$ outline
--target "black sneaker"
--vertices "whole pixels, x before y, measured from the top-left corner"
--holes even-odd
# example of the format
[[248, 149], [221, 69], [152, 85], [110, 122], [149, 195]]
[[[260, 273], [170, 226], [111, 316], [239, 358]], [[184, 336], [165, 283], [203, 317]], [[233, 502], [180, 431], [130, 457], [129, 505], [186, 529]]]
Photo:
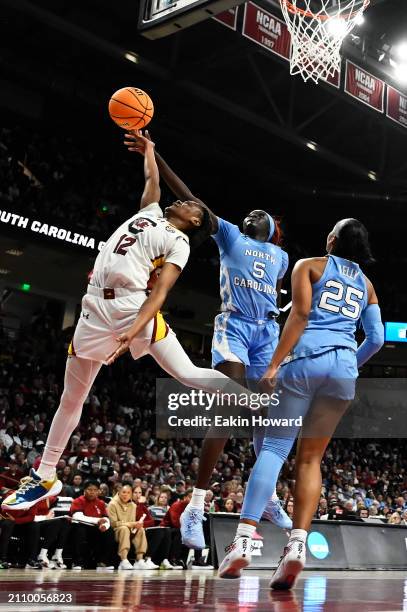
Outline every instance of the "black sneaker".
[[28, 560], [25, 566], [26, 569], [43, 569], [43, 565], [39, 562], [37, 560], [31, 559], [29, 560]]
[[191, 566], [191, 569], [205, 569], [212, 570], [215, 568], [211, 565], [206, 563], [204, 559], [202, 558], [197, 561], [194, 561]]
[[6, 561], [0, 561], [0, 569], [8, 569], [12, 567], [12, 564]]
[[182, 570], [186, 569], [186, 564], [181, 560], [176, 559], [174, 560], [170, 560], [170, 564], [172, 565], [173, 569], [178, 569]]

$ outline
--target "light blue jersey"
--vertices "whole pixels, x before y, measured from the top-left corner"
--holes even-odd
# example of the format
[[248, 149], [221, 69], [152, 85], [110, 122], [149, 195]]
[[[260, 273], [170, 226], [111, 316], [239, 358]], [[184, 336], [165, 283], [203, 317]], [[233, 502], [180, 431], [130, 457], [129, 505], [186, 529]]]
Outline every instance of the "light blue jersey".
[[312, 305], [307, 326], [299, 341], [293, 350], [293, 359], [322, 353], [331, 348], [349, 348], [356, 351], [357, 347], [355, 333], [359, 319], [368, 302], [368, 293], [365, 277], [358, 264], [336, 256], [329, 255], [327, 264], [320, 280], [312, 286]]
[[220, 254], [220, 289], [222, 304], [220, 309], [224, 312], [235, 312], [254, 319], [265, 320], [272, 314], [279, 314], [276, 286], [279, 279], [283, 278], [288, 266], [288, 255], [280, 247], [269, 242], [263, 242], [255, 240], [241, 233], [238, 227], [218, 217], [219, 229], [213, 237], [218, 246]]

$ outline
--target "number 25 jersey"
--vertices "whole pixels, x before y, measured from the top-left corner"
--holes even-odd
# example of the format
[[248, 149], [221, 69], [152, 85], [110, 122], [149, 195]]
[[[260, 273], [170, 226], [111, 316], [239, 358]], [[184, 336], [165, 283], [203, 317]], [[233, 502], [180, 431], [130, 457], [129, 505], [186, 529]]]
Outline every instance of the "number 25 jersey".
[[356, 351], [357, 347], [355, 333], [361, 314], [367, 305], [368, 295], [366, 280], [364, 275], [358, 264], [329, 254], [325, 269], [319, 281], [312, 286], [312, 304], [306, 329], [292, 352], [293, 359], [322, 353], [331, 348], [343, 347], [352, 349]]
[[119, 227], [108, 240], [97, 257], [95, 263], [91, 281], [92, 285], [102, 288], [126, 288], [136, 291], [146, 291], [152, 274], [158, 270], [167, 262], [175, 264], [182, 270], [188, 261], [190, 250], [188, 237], [172, 225], [165, 219], [158, 203], [153, 203], [145, 207]]

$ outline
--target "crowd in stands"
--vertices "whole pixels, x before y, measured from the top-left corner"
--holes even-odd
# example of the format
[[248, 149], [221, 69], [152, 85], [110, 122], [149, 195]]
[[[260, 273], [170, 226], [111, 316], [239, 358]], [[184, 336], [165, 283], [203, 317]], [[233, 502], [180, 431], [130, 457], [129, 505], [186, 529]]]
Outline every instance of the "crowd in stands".
[[[79, 568], [94, 563], [107, 567], [120, 565], [124, 569], [132, 565], [141, 570], [157, 566], [170, 568], [185, 567], [188, 551], [180, 544], [179, 519], [195, 481], [199, 463], [200, 441], [195, 439], [161, 440], [155, 438], [155, 377], [163, 374], [149, 357], [135, 363], [126, 356], [111, 366], [102, 369], [86, 402], [80, 425], [71, 437], [57, 468], [63, 489], [58, 500], [51, 500], [51, 507], [43, 502], [20, 517], [1, 516], [0, 525], [0, 555], [3, 568], [15, 559], [9, 546], [12, 537], [24, 533], [25, 551], [20, 553], [29, 567], [65, 567], [64, 557], [68, 541], [72, 566]], [[4, 493], [15, 488], [31, 467], [38, 465], [48, 430], [62, 390], [65, 356], [72, 330], [59, 331], [51, 315], [46, 311], [38, 314], [16, 340], [2, 333], [0, 339], [0, 487]], [[400, 440], [350, 440], [334, 439], [327, 449], [322, 463], [323, 485], [316, 519], [380, 520], [392, 524], [407, 525], [407, 458]], [[218, 462], [205, 500], [207, 512], [240, 512], [245, 486], [255, 457], [249, 441], [231, 438]], [[293, 511], [293, 486], [295, 478], [295, 460], [293, 454], [283, 466], [277, 488], [281, 502], [290, 516]], [[202, 567], [209, 565], [198, 551], [192, 562]], [[61, 503], [70, 519], [54, 519]], [[84, 558], [87, 550], [95, 552], [93, 560]]]

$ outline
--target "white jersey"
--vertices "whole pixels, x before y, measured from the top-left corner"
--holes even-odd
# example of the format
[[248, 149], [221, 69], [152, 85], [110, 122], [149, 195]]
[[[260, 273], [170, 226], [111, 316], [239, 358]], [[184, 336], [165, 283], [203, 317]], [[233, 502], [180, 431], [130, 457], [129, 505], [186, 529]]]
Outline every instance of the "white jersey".
[[95, 262], [91, 284], [101, 288], [126, 288], [134, 290], [147, 291], [151, 276], [167, 262], [175, 264], [182, 270], [188, 261], [190, 250], [188, 237], [172, 225], [163, 217], [163, 213], [158, 203], [152, 203], [141, 210], [135, 215], [122, 224], [112, 235], [106, 243], [97, 257]]

